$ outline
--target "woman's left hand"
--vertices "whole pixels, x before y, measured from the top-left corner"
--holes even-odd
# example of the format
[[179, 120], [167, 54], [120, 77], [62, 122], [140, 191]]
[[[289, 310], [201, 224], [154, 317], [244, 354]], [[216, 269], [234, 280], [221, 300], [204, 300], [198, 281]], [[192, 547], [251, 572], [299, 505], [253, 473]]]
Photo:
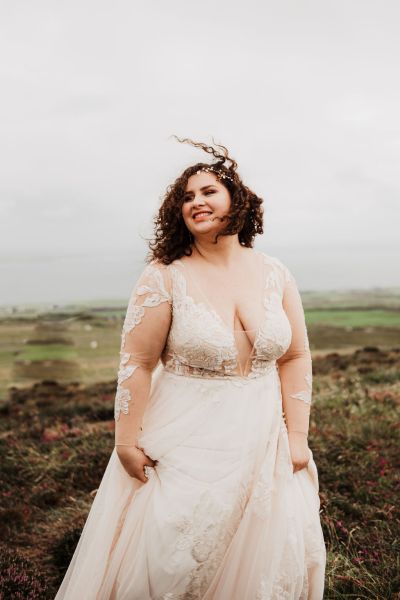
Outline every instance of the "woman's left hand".
[[308, 463], [310, 459], [310, 450], [309, 450], [307, 437], [305, 434], [298, 432], [289, 432], [288, 435], [291, 458], [293, 466], [293, 473], [307, 467]]

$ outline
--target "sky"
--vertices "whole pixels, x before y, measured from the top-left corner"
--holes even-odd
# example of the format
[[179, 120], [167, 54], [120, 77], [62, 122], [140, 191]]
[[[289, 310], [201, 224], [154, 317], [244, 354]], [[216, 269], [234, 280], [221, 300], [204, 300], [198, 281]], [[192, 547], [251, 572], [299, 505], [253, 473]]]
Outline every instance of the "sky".
[[98, 299], [126, 299], [143, 267], [154, 218], [168, 185], [191, 163], [211, 160], [203, 151], [176, 141], [171, 135], [224, 144], [237, 162], [242, 181], [264, 199], [264, 235], [256, 237], [256, 247], [283, 261], [292, 271], [301, 290], [361, 289], [400, 285], [399, 255], [400, 193], [400, 42], [399, 29], [400, 5], [397, 1], [345, 0], [254, 0], [150, 1], [96, 0], [40, 1], [4, 0], [0, 5], [1, 94], [0, 106], [0, 304], [45, 302], [58, 303]]

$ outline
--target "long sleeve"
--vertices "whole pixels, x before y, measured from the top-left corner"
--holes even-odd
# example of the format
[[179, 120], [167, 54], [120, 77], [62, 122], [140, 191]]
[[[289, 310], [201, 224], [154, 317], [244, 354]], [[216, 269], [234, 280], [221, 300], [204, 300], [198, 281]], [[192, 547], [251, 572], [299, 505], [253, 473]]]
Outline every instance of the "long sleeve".
[[290, 323], [292, 331], [292, 337], [290, 345], [286, 352], [277, 361], [281, 383], [283, 410], [288, 432], [297, 431], [308, 435], [310, 414], [312, 398], [312, 361], [302, 301], [295, 279], [287, 267], [283, 265], [284, 273], [283, 307]]
[[171, 311], [172, 301], [169, 289], [170, 283], [166, 266], [154, 261], [145, 267], [131, 293], [121, 335], [120, 360], [118, 379], [115, 401], [115, 445], [123, 445], [132, 446], [137, 445], [137, 440], [150, 392], [152, 372], [158, 363], [166, 342], [171, 322]]

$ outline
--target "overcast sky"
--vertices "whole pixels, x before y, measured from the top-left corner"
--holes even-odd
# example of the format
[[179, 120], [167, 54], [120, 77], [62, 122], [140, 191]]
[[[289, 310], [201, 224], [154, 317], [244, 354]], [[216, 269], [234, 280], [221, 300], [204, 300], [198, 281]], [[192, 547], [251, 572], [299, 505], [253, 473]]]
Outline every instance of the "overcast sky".
[[257, 239], [256, 246], [286, 263], [295, 275], [301, 289], [363, 288], [400, 285], [399, 255], [400, 171], [400, 5], [398, 1], [338, 0], [248, 1], [227, 0], [109, 1], [94, 0], [38, 1], [3, 0], [0, 5], [1, 92], [0, 131], [0, 303], [56, 302], [127, 297], [143, 264], [154, 216], [167, 186], [191, 163], [209, 158], [201, 151], [177, 142], [171, 135], [224, 144], [237, 161], [242, 178], [265, 202], [265, 234]]

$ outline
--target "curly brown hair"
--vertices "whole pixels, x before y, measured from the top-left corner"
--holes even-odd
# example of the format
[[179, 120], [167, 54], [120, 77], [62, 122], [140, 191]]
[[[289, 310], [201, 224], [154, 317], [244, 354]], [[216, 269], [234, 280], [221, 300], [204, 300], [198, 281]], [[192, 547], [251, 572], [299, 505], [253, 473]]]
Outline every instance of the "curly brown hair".
[[[167, 187], [161, 206], [153, 221], [155, 226], [154, 239], [149, 242], [150, 251], [147, 257], [147, 262], [157, 259], [167, 265], [184, 255], [191, 255], [193, 238], [182, 217], [182, 206], [188, 179], [199, 170], [212, 167], [212, 171], [216, 173], [219, 182], [228, 189], [231, 199], [230, 211], [227, 217], [228, 222], [224, 229], [218, 233], [214, 242], [217, 243], [219, 235], [230, 235], [238, 233], [240, 244], [247, 247], [253, 247], [255, 235], [263, 233], [263, 199], [259, 197], [242, 182], [237, 172], [237, 163], [228, 153], [227, 147], [212, 142], [216, 147], [222, 149], [222, 153], [213, 147], [200, 142], [195, 142], [188, 138], [181, 139], [174, 135], [179, 142], [186, 142], [214, 156], [216, 162], [209, 164], [200, 162], [186, 168], [180, 176], [172, 184]], [[226, 161], [230, 162], [229, 166], [224, 166]]]

